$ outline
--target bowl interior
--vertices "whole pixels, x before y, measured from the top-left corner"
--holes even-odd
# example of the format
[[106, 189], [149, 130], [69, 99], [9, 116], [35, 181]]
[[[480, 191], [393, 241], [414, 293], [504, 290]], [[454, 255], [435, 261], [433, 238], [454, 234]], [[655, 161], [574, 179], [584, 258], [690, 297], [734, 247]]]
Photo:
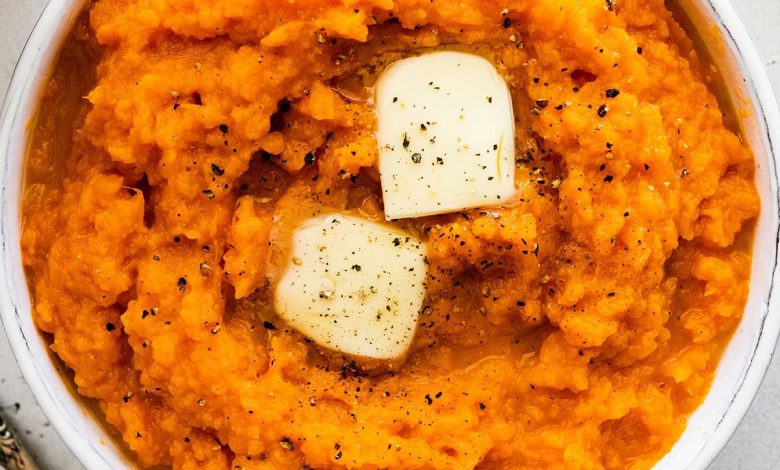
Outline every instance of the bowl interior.
[[47, 340], [37, 331], [30, 314], [31, 304], [20, 253], [21, 205], [23, 190], [23, 165], [29, 139], [42, 90], [49, 77], [49, 72], [57, 58], [59, 49], [85, 4], [86, 0], [51, 0], [40, 17], [17, 65], [4, 102], [0, 132], [0, 150], [3, 156], [0, 171], [0, 239], [2, 246], [0, 257], [0, 316], [18, 364], [36, 399], [60, 436], [81, 462], [89, 468], [125, 468], [135, 466], [123, 450], [117, 445], [95, 415], [72, 390], [72, 386], [67, 383], [59, 362], [52, 359]]
[[[717, 454], [731, 435], [747, 409], [768, 365], [780, 327], [780, 318], [768, 315], [776, 299], [771, 297], [777, 261], [778, 220], [777, 177], [771, 141], [772, 132], [777, 133], [777, 108], [760, 62], [736, 14], [726, 0], [680, 0], [724, 76], [738, 78], [727, 80], [728, 93], [742, 122], [744, 135], [754, 150], [756, 161], [756, 182], [762, 201], [762, 210], [756, 231], [751, 290], [742, 321], [722, 359], [710, 392], [702, 406], [690, 417], [687, 430], [657, 468], [705, 468]], [[36, 398], [57, 431], [76, 456], [89, 468], [111, 468], [134, 467], [133, 463], [82, 401], [72, 394], [49, 350], [47, 340], [35, 329], [30, 312], [30, 298], [22, 266], [19, 245], [21, 225], [20, 209], [25, 151], [41, 90], [57, 54], [57, 45], [61, 44], [84, 4], [84, 0], [51, 0], [30, 38], [18, 66], [6, 99], [0, 136], [0, 151], [4, 152], [0, 170], [0, 210], [2, 251], [0, 259], [0, 313], [17, 360]]]
[[657, 464], [655, 468], [704, 468], [714, 459], [731, 436], [747, 410], [766, 371], [778, 334], [778, 322], [776, 316], [770, 316], [770, 303], [776, 302], [773, 296], [775, 271], [777, 267], [778, 231], [778, 199], [777, 172], [772, 145], [772, 135], [777, 134], [776, 119], [777, 107], [761, 63], [737, 15], [726, 0], [711, 0], [707, 2], [692, 0], [679, 0], [680, 5], [696, 28], [702, 47], [706, 48], [713, 62], [725, 78], [726, 91], [742, 128], [743, 138], [747, 140], [754, 153], [756, 162], [756, 184], [762, 203], [761, 213], [756, 226], [751, 278], [751, 288], [742, 319], [723, 355], [705, 401], [689, 418], [686, 430], [670, 452]]

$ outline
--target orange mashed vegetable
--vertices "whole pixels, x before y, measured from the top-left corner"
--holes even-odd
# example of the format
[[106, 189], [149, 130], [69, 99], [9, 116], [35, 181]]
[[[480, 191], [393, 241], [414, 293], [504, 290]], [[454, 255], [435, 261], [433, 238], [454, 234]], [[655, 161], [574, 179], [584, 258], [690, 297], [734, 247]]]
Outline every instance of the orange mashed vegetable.
[[[669, 450], [706, 394], [723, 348], [740, 319], [750, 282], [752, 222], [759, 210], [752, 153], [727, 126], [712, 87], [718, 73], [703, 61], [662, 0], [289, 0], [98, 0], [76, 26], [45, 94], [28, 164], [22, 247], [35, 301], [34, 318], [72, 374], [79, 393], [91, 399], [142, 465], [182, 468], [291, 469], [649, 468]], [[371, 219], [383, 218], [370, 90], [380, 70], [399, 58], [439, 47], [470, 51], [492, 60], [511, 86], [517, 122], [517, 198], [502, 207], [396, 222], [429, 242], [428, 294], [414, 343], [404, 363], [377, 366], [324, 350], [288, 328], [273, 314], [269, 297], [292, 226], [323, 210], [351, 210]]]

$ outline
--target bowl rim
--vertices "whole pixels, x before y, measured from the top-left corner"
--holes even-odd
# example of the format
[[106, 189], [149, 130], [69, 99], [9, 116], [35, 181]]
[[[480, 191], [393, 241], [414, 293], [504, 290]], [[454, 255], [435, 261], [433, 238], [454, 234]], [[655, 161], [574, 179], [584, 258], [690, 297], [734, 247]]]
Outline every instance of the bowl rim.
[[[7, 184], [10, 140], [28, 127], [28, 122], [20, 124], [13, 119], [29, 100], [38, 96], [41, 77], [48, 77], [53, 57], [57, 55], [61, 41], [53, 41], [63, 30], [68, 31], [87, 0], [48, 0], [33, 29], [14, 68], [0, 113], [0, 149], [4, 154], [0, 166], [0, 229], [0, 319], [7, 336], [16, 361], [34, 397], [62, 440], [77, 459], [88, 468], [110, 468], [109, 463], [101, 453], [64, 414], [55, 395], [56, 391], [47, 385], [34, 361], [24, 332], [20, 324], [20, 311], [13, 299], [14, 286], [6, 269], [11, 264], [8, 256], [11, 250], [20, 250], [19, 241], [7, 238], [8, 191]], [[711, 436], [691, 460], [690, 468], [705, 468], [717, 457], [734, 433], [748, 410], [764, 378], [775, 351], [780, 334], [780, 315], [771, 313], [780, 309], [780, 285], [774, 282], [780, 271], [776, 258], [769, 286], [766, 312], [762, 319], [762, 327], [757, 341], [748, 359], [748, 366], [728, 407]], [[743, 22], [729, 0], [697, 0], [709, 7], [726, 40], [733, 44], [743, 77], [759, 118], [759, 133], [766, 138], [768, 171], [773, 173], [773, 181], [777, 181], [780, 170], [774, 143], [780, 141], [780, 112], [770, 81], [758, 52]], [[780, 205], [780, 192], [774, 189], [775, 206]], [[775, 239], [776, 247], [780, 247], [780, 230]], [[22, 116], [29, 118], [34, 114], [28, 109]]]

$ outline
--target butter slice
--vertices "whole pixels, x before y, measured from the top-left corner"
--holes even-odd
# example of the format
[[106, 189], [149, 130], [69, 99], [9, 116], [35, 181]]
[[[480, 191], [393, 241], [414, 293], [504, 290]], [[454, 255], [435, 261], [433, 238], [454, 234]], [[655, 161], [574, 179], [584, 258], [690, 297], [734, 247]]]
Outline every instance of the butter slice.
[[489, 61], [476, 55], [448, 51], [431, 53], [401, 60], [391, 65], [380, 77], [375, 88], [375, 98], [380, 171], [385, 213], [388, 220], [425, 216], [499, 204], [514, 194], [514, 121], [511, 96], [507, 84]]
[[377, 359], [392, 359], [400, 357], [407, 351], [414, 337], [419, 313], [425, 294], [424, 284], [426, 275], [425, 248], [422, 242], [395, 228], [351, 216], [337, 214], [312, 218], [303, 223], [293, 234], [291, 257], [274, 291], [275, 312], [294, 328], [320, 345], [347, 354]]

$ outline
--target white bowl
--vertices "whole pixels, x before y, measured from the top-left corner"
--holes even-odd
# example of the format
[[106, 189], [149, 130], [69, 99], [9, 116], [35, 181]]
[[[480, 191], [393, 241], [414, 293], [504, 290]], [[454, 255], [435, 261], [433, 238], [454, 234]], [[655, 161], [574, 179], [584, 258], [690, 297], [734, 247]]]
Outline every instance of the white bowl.
[[[778, 169], [772, 142], [780, 143], [780, 113], [760, 59], [744, 27], [728, 0], [680, 0], [726, 77], [730, 95], [743, 119], [744, 132], [756, 156], [756, 182], [762, 201], [762, 210], [756, 231], [751, 290], [743, 318], [723, 356], [710, 392], [704, 402], [690, 418], [687, 429], [673, 448], [656, 467], [667, 469], [700, 469], [706, 467], [725, 445], [749, 407], [770, 362], [780, 330], [780, 286], [774, 283], [778, 273], [778, 245], [780, 238], [778, 215]], [[84, 4], [84, 0], [51, 0], [36, 25], [17, 66], [3, 108], [0, 142], [2, 165], [0, 169], [0, 314], [17, 361], [38, 402], [59, 434], [78, 459], [89, 469], [133, 467], [132, 461], [65, 382], [50, 354], [47, 342], [34, 326], [30, 313], [30, 298], [20, 255], [20, 210], [24, 159], [32, 121], [42, 90], [60, 47]]]

